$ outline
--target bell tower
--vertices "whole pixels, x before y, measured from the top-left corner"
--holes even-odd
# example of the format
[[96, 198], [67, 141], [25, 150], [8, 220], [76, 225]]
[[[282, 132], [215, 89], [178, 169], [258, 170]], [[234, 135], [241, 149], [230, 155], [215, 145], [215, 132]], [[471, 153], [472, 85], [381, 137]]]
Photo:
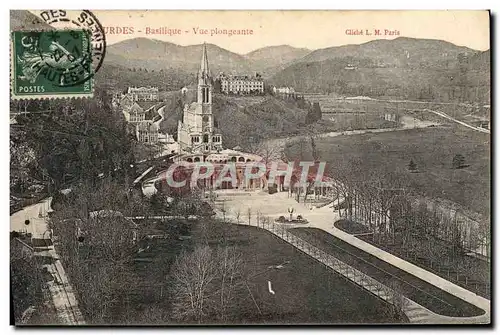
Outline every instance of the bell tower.
[[208, 154], [214, 151], [222, 149], [222, 135], [215, 133], [212, 109], [212, 99], [213, 87], [209, 68], [206, 44], [204, 42], [203, 46], [200, 67], [198, 73], [197, 97], [196, 101], [190, 105], [185, 106], [183, 121], [179, 123], [178, 132], [178, 138], [180, 138], [180, 148], [183, 149], [187, 147], [191, 147], [193, 152]]
[[199, 108], [198, 111], [201, 115], [202, 123], [201, 121], [202, 128], [202, 134], [208, 134], [211, 139], [213, 129], [212, 100], [212, 85], [208, 61], [207, 50], [205, 42], [203, 45], [202, 55], [199, 72], [198, 73], [198, 85], [197, 100]]

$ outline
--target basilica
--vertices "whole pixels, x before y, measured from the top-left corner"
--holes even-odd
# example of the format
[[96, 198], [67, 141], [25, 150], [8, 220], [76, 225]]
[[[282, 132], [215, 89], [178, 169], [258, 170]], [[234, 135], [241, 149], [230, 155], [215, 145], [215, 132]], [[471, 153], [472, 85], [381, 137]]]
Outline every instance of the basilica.
[[185, 104], [183, 114], [182, 120], [179, 120], [177, 133], [178, 151], [177, 155], [174, 157], [174, 161], [199, 162], [223, 163], [232, 162], [240, 162], [238, 163], [261, 161], [263, 158], [257, 155], [229, 149], [223, 149], [223, 137], [214, 125], [214, 121], [212, 100], [213, 88], [213, 82], [209, 67], [206, 45], [204, 44], [202, 54], [200, 68], [198, 72], [197, 84], [196, 101]]
[[[222, 135], [215, 126], [212, 101], [213, 87], [213, 79], [210, 72], [206, 46], [203, 45], [200, 67], [198, 73], [197, 80], [196, 97], [194, 102], [186, 103], [184, 107], [182, 120], [178, 122], [177, 136], [178, 148], [177, 153], [173, 158], [174, 162], [194, 163], [205, 162], [212, 164], [216, 170], [213, 176], [207, 180], [202, 181], [201, 188], [227, 188], [250, 189], [265, 189], [267, 185], [265, 176], [250, 180], [245, 180], [243, 173], [247, 165], [256, 162], [266, 163], [261, 156], [233, 149], [224, 149]], [[234, 163], [237, 176], [237, 185], [226, 183], [215, 185], [215, 180], [226, 163]], [[190, 174], [189, 168], [184, 172]]]
[[[279, 159], [271, 158], [267, 160], [257, 154], [242, 152], [239, 147], [228, 149], [223, 147], [223, 137], [217, 128], [214, 120], [212, 99], [213, 89], [213, 80], [210, 72], [206, 46], [203, 47], [200, 66], [197, 77], [197, 87], [190, 90], [196, 90], [193, 101], [184, 104], [182, 120], [178, 121], [176, 150], [171, 158], [176, 163], [182, 163], [171, 165], [176, 166], [174, 176], [175, 181], [190, 180], [192, 175], [200, 172], [200, 162], [213, 168], [213, 173], [203, 179], [197, 179], [196, 187], [205, 190], [209, 189], [274, 190], [278, 192], [290, 190], [290, 187], [299, 187], [297, 183], [302, 175], [302, 168], [293, 162], [286, 163]], [[158, 182], [158, 188], [165, 191], [172, 190], [166, 177], [169, 173], [165, 170], [159, 172], [145, 183], [151, 185]], [[226, 177], [228, 170], [236, 177], [230, 181], [217, 182]], [[265, 170], [263, 174], [254, 173], [257, 165], [264, 166]], [[188, 192], [193, 188], [193, 183], [187, 183], [181, 188]], [[291, 174], [290, 180], [291, 184], [285, 183], [285, 175], [287, 171]], [[185, 88], [181, 90], [183, 95], [187, 95], [189, 89]], [[314, 178], [315, 175], [312, 170], [308, 180]], [[177, 185], [176, 191], [180, 190]]]

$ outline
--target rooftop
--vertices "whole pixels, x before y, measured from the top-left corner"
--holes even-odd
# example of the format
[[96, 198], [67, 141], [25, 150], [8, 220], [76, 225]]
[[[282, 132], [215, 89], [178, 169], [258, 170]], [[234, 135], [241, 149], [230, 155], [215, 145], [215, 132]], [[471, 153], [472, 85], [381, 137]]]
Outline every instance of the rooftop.
[[137, 104], [145, 111], [149, 110], [150, 109], [155, 106], [155, 105], [159, 103], [155, 101], [136, 101]]
[[146, 86], [148, 87], [130, 87], [128, 88], [128, 92], [130, 93], [134, 91], [153, 91], [158, 92], [158, 87]]

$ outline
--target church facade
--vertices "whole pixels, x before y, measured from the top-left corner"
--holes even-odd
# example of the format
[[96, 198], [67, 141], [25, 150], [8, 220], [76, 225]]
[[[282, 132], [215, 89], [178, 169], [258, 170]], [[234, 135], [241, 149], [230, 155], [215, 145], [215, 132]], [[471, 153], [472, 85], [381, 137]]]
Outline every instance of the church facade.
[[182, 121], [179, 121], [177, 139], [179, 147], [180, 158], [185, 159], [189, 157], [194, 161], [204, 161], [209, 154], [222, 151], [222, 135], [214, 128], [214, 119], [212, 109], [212, 100], [213, 86], [209, 68], [206, 46], [204, 44], [202, 55], [201, 63], [198, 75], [197, 100], [184, 106], [183, 117]]

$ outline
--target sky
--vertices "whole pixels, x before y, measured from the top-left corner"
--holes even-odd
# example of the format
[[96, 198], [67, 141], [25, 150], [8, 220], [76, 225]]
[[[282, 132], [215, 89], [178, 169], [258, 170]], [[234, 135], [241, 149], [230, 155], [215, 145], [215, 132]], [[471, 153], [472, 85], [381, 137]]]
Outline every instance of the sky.
[[[95, 10], [93, 12], [107, 32], [106, 37], [108, 46], [126, 39], [141, 37], [151, 38], [183, 45], [199, 44], [204, 42], [212, 43], [231, 51], [242, 54], [267, 46], [284, 44], [311, 50], [349, 44], [359, 44], [375, 39], [392, 39], [398, 37], [405, 37], [439, 39], [481, 51], [489, 49], [489, 13], [485, 11], [312, 11], [161, 11]], [[216, 29], [252, 30], [252, 34], [228, 36], [224, 33], [211, 34]], [[176, 30], [181, 33], [176, 35], [154, 34], [145, 34], [148, 27], [152, 29], [165, 28]], [[129, 34], [117, 33], [116, 27], [126, 27]], [[352, 34], [355, 30], [362, 31], [363, 35]], [[39, 15], [41, 11], [33, 10], [32, 13]], [[209, 34], [200, 34], [205, 28]], [[376, 28], [380, 31], [380, 35], [375, 35]], [[116, 28], [113, 35], [110, 28]], [[385, 34], [387, 30], [394, 34]]]

